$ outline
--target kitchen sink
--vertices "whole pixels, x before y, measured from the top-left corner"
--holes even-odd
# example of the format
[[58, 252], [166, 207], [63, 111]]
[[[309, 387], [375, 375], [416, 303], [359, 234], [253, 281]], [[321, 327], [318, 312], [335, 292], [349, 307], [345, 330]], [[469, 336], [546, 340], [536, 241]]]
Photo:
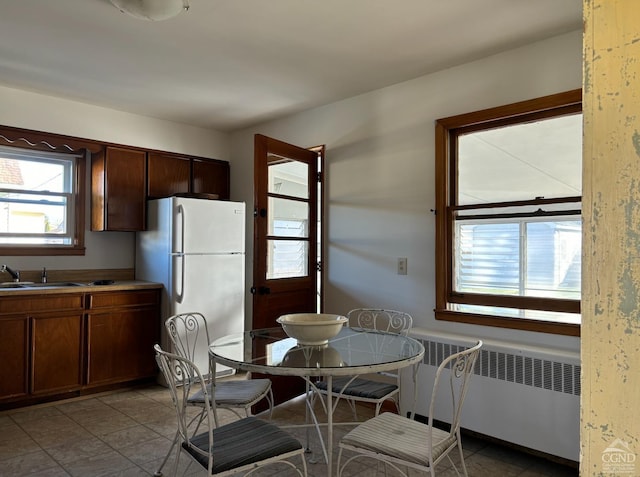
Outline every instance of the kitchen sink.
[[24, 282], [4, 282], [0, 284], [0, 289], [23, 289], [38, 288], [61, 287], [65, 287], [82, 286], [82, 283], [68, 282], [54, 282], [46, 283]]
[[29, 286], [35, 283], [31, 282], [3, 282], [5, 283], [0, 283], [0, 289], [24, 288], [25, 286]]
[[84, 284], [72, 282], [49, 282], [45, 283], [35, 283], [23, 286], [26, 288], [36, 288], [57, 287], [66, 287], [81, 286]]

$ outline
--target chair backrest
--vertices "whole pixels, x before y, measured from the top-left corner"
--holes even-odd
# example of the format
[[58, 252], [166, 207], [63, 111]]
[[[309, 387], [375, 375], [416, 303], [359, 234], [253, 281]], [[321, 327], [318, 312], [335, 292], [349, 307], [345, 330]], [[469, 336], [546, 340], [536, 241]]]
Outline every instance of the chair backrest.
[[175, 354], [187, 359], [193, 363], [208, 376], [211, 374], [211, 364], [208, 352], [208, 348], [210, 341], [209, 333], [206, 320], [203, 314], [198, 312], [190, 312], [173, 315], [169, 317], [165, 322], [165, 326], [168, 334], [173, 344]]
[[[197, 366], [191, 361], [181, 356], [163, 351], [157, 343], [154, 348], [158, 365], [169, 388], [176, 412], [178, 428], [181, 440], [195, 452], [209, 460], [209, 475], [213, 466], [213, 458], [211, 454], [207, 454], [191, 444], [192, 436], [209, 430], [208, 442], [213, 443], [214, 416], [205, 380]], [[194, 410], [193, 406], [188, 405], [189, 396], [202, 391], [204, 398], [202, 406], [198, 411], [200, 417], [193, 419], [193, 411], [190, 418], [188, 409]]]
[[347, 317], [349, 326], [353, 328], [374, 330], [399, 334], [407, 336], [412, 326], [413, 318], [407, 313], [394, 310], [375, 308], [357, 308], [348, 312]]
[[[469, 348], [451, 355], [444, 359], [438, 367], [434, 381], [428, 417], [429, 432], [431, 435], [438, 391], [441, 380], [448, 375], [448, 389], [444, 392], [449, 394], [451, 401], [451, 406], [452, 414], [450, 422], [451, 426], [450, 435], [458, 434], [462, 409], [468, 389], [469, 382], [472, 375], [475, 364], [480, 352], [483, 342], [479, 339], [476, 344]], [[445, 370], [450, 371], [445, 374]]]

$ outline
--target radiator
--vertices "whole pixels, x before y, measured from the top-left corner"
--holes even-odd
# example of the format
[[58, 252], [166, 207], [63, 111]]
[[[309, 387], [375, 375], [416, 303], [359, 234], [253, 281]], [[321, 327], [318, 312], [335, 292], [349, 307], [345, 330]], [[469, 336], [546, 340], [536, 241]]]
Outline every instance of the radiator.
[[[580, 352], [571, 353], [542, 348], [509, 346], [501, 343], [485, 341], [474, 370], [462, 415], [462, 428], [538, 451], [574, 461], [579, 461]], [[425, 345], [425, 357], [418, 370], [418, 397], [415, 408], [416, 414], [427, 417], [433, 381], [438, 364], [448, 355], [468, 347], [474, 341], [458, 336], [432, 333], [428, 335], [412, 335]], [[405, 370], [402, 375], [401, 409], [404, 414], [413, 407], [414, 388], [410, 373]], [[444, 395], [444, 390], [441, 385], [434, 419], [449, 422], [451, 414], [451, 405]]]

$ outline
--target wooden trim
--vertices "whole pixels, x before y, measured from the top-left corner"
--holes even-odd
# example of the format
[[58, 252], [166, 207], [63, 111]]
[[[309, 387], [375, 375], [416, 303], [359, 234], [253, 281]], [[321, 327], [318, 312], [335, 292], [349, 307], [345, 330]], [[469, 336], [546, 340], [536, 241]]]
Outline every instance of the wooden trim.
[[571, 196], [569, 197], [556, 198], [548, 199], [542, 198], [531, 200], [526, 200], [502, 202], [498, 202], [477, 204], [455, 205], [450, 206], [451, 210], [457, 211], [464, 210], [489, 209], [494, 208], [500, 208], [542, 205], [568, 203], [577, 203], [581, 202], [582, 198], [581, 196]]
[[75, 247], [69, 246], [69, 248], [62, 247], [46, 246], [43, 245], [41, 248], [35, 247], [20, 247], [16, 246], [6, 247], [0, 247], [0, 254], [7, 256], [80, 256], [85, 255], [86, 250], [84, 246], [80, 247]]
[[543, 211], [542, 209], [532, 212], [520, 212], [508, 213], [488, 214], [458, 215], [453, 218], [457, 221], [483, 220], [487, 220], [511, 218], [530, 218], [553, 217], [565, 217], [575, 215], [581, 215], [581, 210], [577, 209], [553, 211]]
[[451, 246], [447, 239], [450, 235], [447, 231], [448, 223], [446, 215], [448, 205], [447, 192], [450, 181], [449, 175], [450, 169], [446, 160], [449, 156], [448, 129], [438, 121], [435, 130], [435, 155], [436, 159], [435, 168], [436, 185], [435, 183], [436, 205], [435, 213], [436, 221], [436, 254], [435, 259], [436, 283], [436, 309], [445, 309], [447, 302], [447, 288], [446, 283], [451, 274], [449, 257], [451, 253]]
[[556, 299], [528, 296], [516, 296], [467, 293], [453, 292], [449, 292], [449, 302], [452, 303], [499, 307], [547, 311], [551, 311], [563, 313], [580, 313], [580, 301], [568, 299]]
[[45, 133], [36, 131], [5, 126], [0, 126], [0, 144], [16, 147], [48, 151], [67, 152], [78, 152], [85, 149], [96, 153], [102, 146], [97, 142], [89, 140], [85, 140], [68, 136], [50, 133]]
[[526, 115], [555, 111], [562, 107], [575, 108], [577, 112], [582, 111], [582, 89], [576, 89], [570, 91], [496, 107], [464, 114], [438, 119], [437, 122], [447, 130], [465, 127], [469, 127], [486, 124], [488, 122], [495, 122], [505, 120], [512, 122], [519, 117]]
[[324, 312], [324, 285], [327, 274], [327, 264], [325, 259], [325, 255], [327, 239], [325, 235], [326, 226], [325, 228], [325, 196], [326, 174], [325, 163], [326, 145], [309, 148], [318, 154], [318, 164], [316, 164], [316, 168], [319, 173], [318, 181], [319, 183], [320, 205], [319, 218], [320, 228], [318, 232], [320, 240], [321, 248], [318, 252], [320, 259], [320, 283], [318, 285], [320, 289], [320, 308], [319, 312]]
[[435, 315], [436, 319], [446, 321], [486, 326], [554, 334], [579, 337], [581, 329], [580, 325], [519, 318], [514, 318], [458, 312], [447, 310], [435, 309]]

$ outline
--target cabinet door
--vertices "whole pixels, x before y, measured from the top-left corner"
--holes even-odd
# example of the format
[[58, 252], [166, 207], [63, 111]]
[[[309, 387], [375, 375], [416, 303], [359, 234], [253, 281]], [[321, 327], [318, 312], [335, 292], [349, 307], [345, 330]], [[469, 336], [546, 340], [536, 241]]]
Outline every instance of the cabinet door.
[[82, 385], [83, 351], [82, 329], [83, 313], [70, 313], [65, 315], [32, 316], [32, 365], [31, 388], [33, 394], [42, 394], [75, 389], [79, 389]]
[[145, 229], [146, 194], [146, 152], [115, 147], [107, 147], [105, 151], [92, 156], [92, 213], [91, 230], [98, 231], [137, 231]]
[[189, 158], [159, 153], [150, 153], [148, 155], [148, 172], [147, 195], [149, 199], [168, 197], [178, 193], [186, 193], [190, 192], [190, 184], [191, 162]]
[[91, 313], [88, 318], [89, 336], [89, 350], [88, 385], [104, 384], [154, 376], [157, 372], [153, 347], [158, 341], [159, 313], [156, 307], [126, 309], [117, 311]]
[[0, 319], [0, 335], [2, 338], [2, 346], [0, 346], [0, 387], [0, 400], [10, 398], [16, 398], [28, 395], [28, 319], [25, 315], [16, 317], [8, 317]]
[[230, 196], [230, 170], [229, 163], [223, 161], [207, 160], [202, 160], [194, 159], [192, 164], [193, 172], [193, 188], [192, 192], [197, 193], [217, 194], [221, 200], [229, 200]]

